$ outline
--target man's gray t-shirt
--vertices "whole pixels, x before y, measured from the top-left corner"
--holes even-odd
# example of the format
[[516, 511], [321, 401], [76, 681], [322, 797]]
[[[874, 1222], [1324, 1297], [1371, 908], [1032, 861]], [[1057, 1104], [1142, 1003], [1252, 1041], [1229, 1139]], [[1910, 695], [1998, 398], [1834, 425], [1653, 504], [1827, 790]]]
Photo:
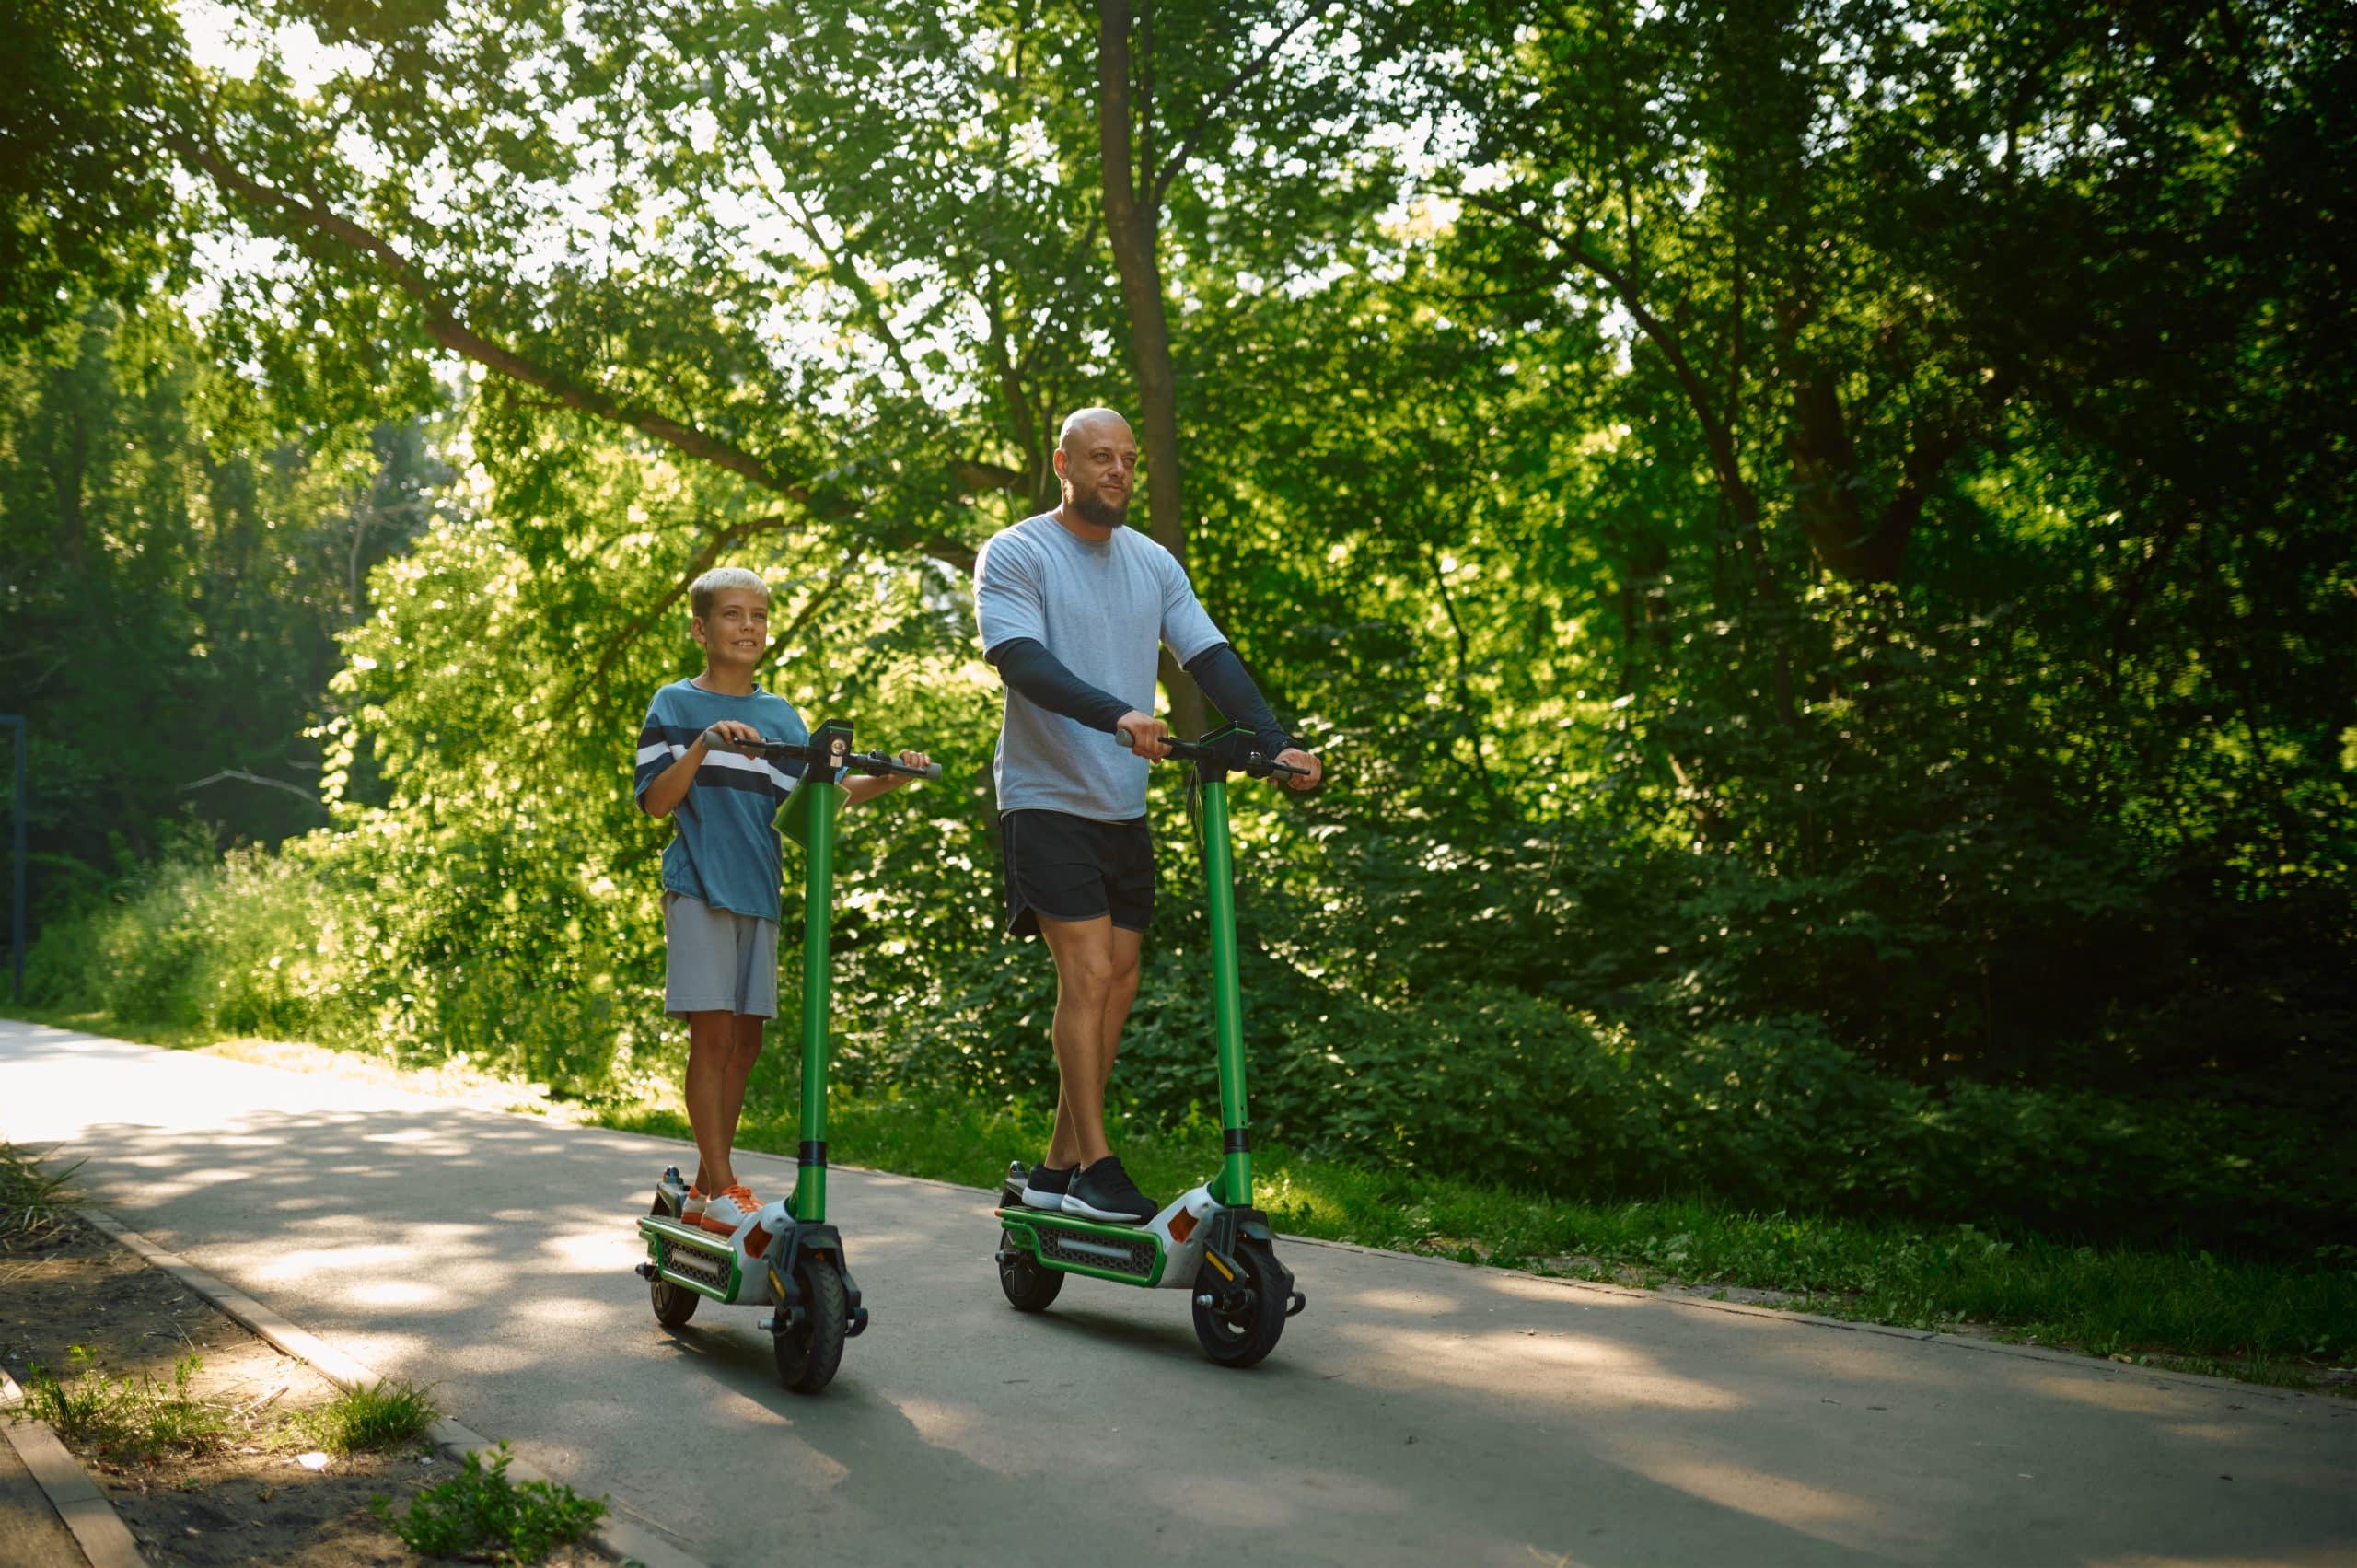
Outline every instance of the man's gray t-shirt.
[[[1167, 644], [1181, 665], [1225, 640], [1198, 601], [1184, 570], [1167, 550], [1142, 532], [1121, 526], [1104, 542], [1084, 540], [1050, 515], [1039, 515], [1003, 531], [985, 543], [975, 567], [975, 598], [985, 654], [1018, 638], [1035, 639], [1077, 676], [1143, 713], [1154, 714], [1158, 644]], [[1039, 706], [1008, 687], [993, 770], [1000, 810], [1049, 809], [1109, 822], [1134, 819], [1144, 814], [1149, 764], [1108, 736]]]

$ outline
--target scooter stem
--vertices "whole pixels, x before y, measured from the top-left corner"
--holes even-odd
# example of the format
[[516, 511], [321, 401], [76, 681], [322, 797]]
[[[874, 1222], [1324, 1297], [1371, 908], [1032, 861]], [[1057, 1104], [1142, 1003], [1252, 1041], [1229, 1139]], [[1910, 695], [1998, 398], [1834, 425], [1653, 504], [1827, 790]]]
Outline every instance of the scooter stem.
[[[802, 1047], [799, 1168], [790, 1208], [796, 1221], [823, 1224], [826, 1211], [828, 1069], [830, 1007], [831, 859], [837, 801], [816, 797], [807, 803], [803, 951]], [[842, 792], [830, 779], [809, 778], [800, 787], [831, 794]]]
[[1215, 1200], [1230, 1206], [1250, 1206], [1252, 1198], [1233, 875], [1225, 773], [1206, 765], [1202, 772], [1202, 799], [1207, 900], [1213, 963], [1214, 1019], [1225, 1149], [1220, 1175], [1211, 1190]]

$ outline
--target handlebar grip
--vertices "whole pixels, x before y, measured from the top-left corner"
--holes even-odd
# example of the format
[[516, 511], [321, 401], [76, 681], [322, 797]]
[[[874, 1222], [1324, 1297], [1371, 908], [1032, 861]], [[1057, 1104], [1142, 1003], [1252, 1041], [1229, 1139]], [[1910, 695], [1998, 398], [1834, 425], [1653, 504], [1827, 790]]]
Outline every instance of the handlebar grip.
[[939, 761], [930, 762], [924, 769], [919, 772], [918, 776], [929, 782], [938, 782], [943, 776], [943, 766]]

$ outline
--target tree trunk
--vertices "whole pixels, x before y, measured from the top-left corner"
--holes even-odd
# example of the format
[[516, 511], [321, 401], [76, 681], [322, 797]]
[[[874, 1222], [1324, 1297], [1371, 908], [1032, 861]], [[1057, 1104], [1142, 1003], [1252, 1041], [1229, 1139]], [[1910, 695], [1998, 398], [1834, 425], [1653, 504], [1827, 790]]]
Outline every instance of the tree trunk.
[[[1139, 170], [1133, 147], [1130, 0], [1099, 0], [1098, 115], [1104, 209], [1123, 294], [1139, 389], [1143, 449], [1152, 537], [1185, 566], [1186, 537], [1175, 385], [1166, 306], [1158, 268], [1159, 206], [1153, 187], [1151, 159]], [[1191, 738], [1206, 728], [1206, 706], [1200, 691], [1165, 650], [1159, 666], [1171, 703], [1170, 723], [1182, 737]]]

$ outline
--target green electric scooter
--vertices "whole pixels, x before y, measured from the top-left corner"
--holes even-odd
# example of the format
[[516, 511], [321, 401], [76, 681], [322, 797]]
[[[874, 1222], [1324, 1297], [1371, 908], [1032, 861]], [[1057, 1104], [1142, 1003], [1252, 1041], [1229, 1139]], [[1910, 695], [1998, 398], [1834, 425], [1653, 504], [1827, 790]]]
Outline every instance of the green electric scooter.
[[772, 1333], [778, 1377], [792, 1391], [816, 1394], [833, 1378], [846, 1341], [865, 1331], [869, 1315], [849, 1271], [839, 1233], [826, 1219], [826, 1125], [830, 1010], [830, 946], [835, 819], [847, 794], [835, 780], [842, 771], [940, 779], [940, 764], [914, 769], [881, 753], [853, 753], [850, 722], [829, 720], [804, 745], [767, 741], [742, 749], [773, 762], [803, 762], [806, 775], [787, 804], [782, 827], [807, 853], [799, 1169], [792, 1196], [765, 1204], [727, 1237], [681, 1220], [688, 1184], [676, 1166], [665, 1170], [650, 1214], [637, 1223], [650, 1257], [636, 1271], [648, 1282], [655, 1318], [666, 1330], [681, 1330], [705, 1298], [726, 1306], [767, 1306], [775, 1310], [759, 1325]]
[[1143, 1226], [1109, 1224], [1025, 1206], [1020, 1196], [1029, 1171], [1020, 1161], [1010, 1166], [996, 1216], [1004, 1227], [996, 1258], [1003, 1292], [1016, 1309], [1036, 1314], [1055, 1301], [1068, 1275], [1078, 1275], [1139, 1287], [1190, 1291], [1195, 1331], [1205, 1355], [1224, 1366], [1248, 1367], [1265, 1359], [1306, 1300], [1276, 1256], [1274, 1233], [1252, 1198], [1226, 780], [1232, 772], [1257, 778], [1303, 772], [1254, 751], [1250, 736], [1231, 725], [1192, 742], [1169, 740], [1167, 756], [1194, 763], [1190, 805], [1199, 801], [1209, 910], [1217, 1062], [1224, 1140], [1222, 1168], [1213, 1179], [1181, 1195]]

